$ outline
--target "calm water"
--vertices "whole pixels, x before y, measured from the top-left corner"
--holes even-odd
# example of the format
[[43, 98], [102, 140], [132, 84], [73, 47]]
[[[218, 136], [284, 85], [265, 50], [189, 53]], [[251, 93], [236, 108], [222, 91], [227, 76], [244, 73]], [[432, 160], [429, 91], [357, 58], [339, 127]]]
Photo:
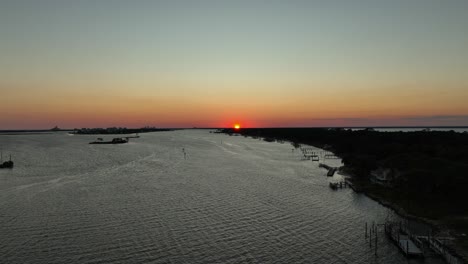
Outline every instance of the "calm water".
[[[145, 134], [125, 145], [88, 145], [96, 136], [70, 136], [63, 133], [43, 135], [0, 135], [0, 147], [7, 153], [12, 152], [16, 167], [12, 170], [0, 170], [0, 263], [409, 263], [392, 244], [381, 234], [377, 258], [364, 239], [364, 223], [373, 221], [382, 222], [387, 218], [397, 218], [390, 211], [371, 200], [348, 189], [336, 191], [330, 190], [325, 172], [310, 161], [301, 161], [297, 150], [294, 154], [290, 144], [269, 143], [253, 139], [209, 133], [201, 130], [189, 130]], [[187, 160], [183, 156], [182, 147], [187, 151]], [[424, 263], [441, 263], [433, 259]]]

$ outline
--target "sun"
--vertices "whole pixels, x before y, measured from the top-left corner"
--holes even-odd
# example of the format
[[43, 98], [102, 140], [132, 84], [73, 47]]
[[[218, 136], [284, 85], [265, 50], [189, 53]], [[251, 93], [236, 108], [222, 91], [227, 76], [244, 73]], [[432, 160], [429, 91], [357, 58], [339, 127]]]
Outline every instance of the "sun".
[[234, 129], [239, 130], [240, 129], [240, 125], [239, 124], [235, 124], [234, 127]]

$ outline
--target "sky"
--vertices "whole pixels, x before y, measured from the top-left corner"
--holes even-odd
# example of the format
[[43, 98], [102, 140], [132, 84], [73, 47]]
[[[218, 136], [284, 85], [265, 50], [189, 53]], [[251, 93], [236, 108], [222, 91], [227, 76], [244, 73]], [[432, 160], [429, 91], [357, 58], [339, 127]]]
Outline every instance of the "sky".
[[212, 0], [125, 1], [113, 0], [0, 0], [0, 129], [42, 129], [57, 126], [64, 128], [125, 126], [130, 127], [152, 126], [161, 127], [229, 127], [238, 122], [243, 127], [373, 126], [468, 126], [468, 0], [341, 0], [314, 1], [298, 0], [281, 1], [239, 0], [234, 1]]

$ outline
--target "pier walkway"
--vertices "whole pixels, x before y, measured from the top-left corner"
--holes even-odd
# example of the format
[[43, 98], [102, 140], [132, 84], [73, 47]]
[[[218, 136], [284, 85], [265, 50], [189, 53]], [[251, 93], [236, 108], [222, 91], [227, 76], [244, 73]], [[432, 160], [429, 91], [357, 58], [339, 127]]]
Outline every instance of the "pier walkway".
[[401, 250], [403, 250], [403, 252], [405, 255], [412, 256], [422, 256], [423, 253], [416, 245], [411, 239], [408, 235], [399, 235], [399, 238], [398, 243]]
[[398, 226], [392, 223], [385, 225], [385, 232], [389, 237], [407, 257], [424, 257], [422, 250], [414, 243], [413, 237], [405, 232]]

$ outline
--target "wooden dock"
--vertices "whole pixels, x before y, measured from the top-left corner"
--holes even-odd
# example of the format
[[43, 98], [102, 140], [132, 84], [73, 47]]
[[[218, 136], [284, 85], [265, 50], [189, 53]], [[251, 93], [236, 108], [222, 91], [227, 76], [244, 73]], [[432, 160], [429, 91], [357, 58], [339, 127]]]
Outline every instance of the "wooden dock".
[[322, 168], [324, 168], [328, 170], [327, 175], [329, 177], [330, 177], [334, 176], [335, 172], [340, 168], [336, 167], [332, 167], [326, 164], [320, 163], [319, 162], [319, 167]]
[[[463, 259], [454, 252], [453, 252], [446, 246], [445, 241], [452, 240], [454, 239], [450, 237], [439, 237], [416, 235], [412, 234], [410, 230], [401, 222], [385, 221], [385, 224], [375, 224], [373, 221], [371, 226], [366, 221], [365, 226], [365, 238], [369, 243], [370, 247], [374, 246], [375, 254], [377, 257], [377, 251], [378, 242], [377, 235], [379, 226], [384, 227], [385, 233], [389, 238], [407, 258], [441, 257], [449, 264], [461, 264], [466, 263]], [[330, 182], [330, 187], [337, 189], [337, 186], [332, 187]], [[374, 239], [375, 238], [374, 244], [372, 243]]]
[[332, 168], [328, 170], [327, 175], [329, 177], [335, 176], [334, 175], [338, 168]]
[[447, 247], [443, 241], [449, 240], [454, 238], [446, 238], [427, 236], [415, 236], [415, 241], [419, 242], [423, 249], [423, 252], [426, 256], [429, 252], [429, 255], [437, 255], [441, 257], [449, 264], [461, 264], [466, 263], [462, 259], [451, 252]]
[[313, 148], [306, 148], [302, 147], [301, 149], [303, 156], [304, 159], [309, 160], [311, 159], [313, 161], [319, 161], [320, 157], [320, 153], [318, 152]]
[[325, 152], [323, 155], [324, 159], [341, 159], [333, 153], [331, 152]]
[[329, 187], [333, 190], [337, 190], [338, 188], [340, 189], [348, 187], [348, 185], [346, 181], [341, 181], [339, 182], [331, 182], [329, 183]]
[[309, 160], [316, 161], [327, 159], [341, 159], [333, 153], [328, 151], [318, 151], [317, 149], [309, 147], [301, 147], [300, 149], [303, 155], [303, 159], [305, 160]]
[[398, 247], [402, 251], [405, 256], [410, 257], [424, 257], [423, 251], [420, 248], [414, 241], [415, 238], [403, 231], [400, 227], [393, 223], [385, 223], [385, 232], [389, 237]]
[[424, 254], [423, 253], [420, 249], [413, 241], [408, 235], [400, 235], [398, 240], [399, 248], [402, 249], [403, 253], [408, 256], [421, 256]]

